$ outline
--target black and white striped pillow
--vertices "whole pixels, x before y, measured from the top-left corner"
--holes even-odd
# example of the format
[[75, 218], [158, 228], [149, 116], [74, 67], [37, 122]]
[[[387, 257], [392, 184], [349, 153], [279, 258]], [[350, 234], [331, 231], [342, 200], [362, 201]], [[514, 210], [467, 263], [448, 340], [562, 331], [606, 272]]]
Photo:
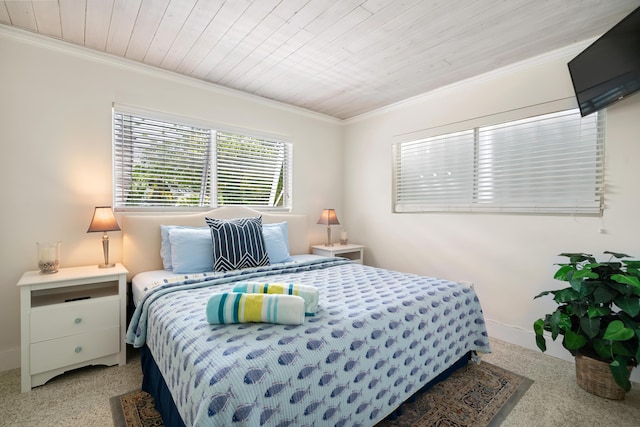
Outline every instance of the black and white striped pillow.
[[210, 226], [213, 246], [213, 263], [214, 271], [227, 271], [269, 265], [269, 258], [265, 248], [262, 232], [262, 217], [242, 218], [227, 220], [205, 218], [206, 223]]

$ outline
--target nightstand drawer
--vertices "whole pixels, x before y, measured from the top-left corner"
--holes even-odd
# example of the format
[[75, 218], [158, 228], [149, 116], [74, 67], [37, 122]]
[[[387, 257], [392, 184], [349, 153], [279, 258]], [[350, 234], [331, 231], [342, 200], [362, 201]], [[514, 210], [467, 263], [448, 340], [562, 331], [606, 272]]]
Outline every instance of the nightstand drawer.
[[31, 344], [47, 340], [99, 330], [111, 327], [117, 327], [120, 323], [120, 301], [119, 296], [115, 295], [110, 297], [103, 297], [33, 308], [30, 314], [31, 325], [30, 338]]
[[30, 349], [30, 353], [31, 375], [58, 368], [62, 366], [68, 366], [104, 356], [120, 352], [120, 329], [118, 325], [110, 328], [101, 330], [98, 333], [94, 331], [72, 336], [31, 344]]

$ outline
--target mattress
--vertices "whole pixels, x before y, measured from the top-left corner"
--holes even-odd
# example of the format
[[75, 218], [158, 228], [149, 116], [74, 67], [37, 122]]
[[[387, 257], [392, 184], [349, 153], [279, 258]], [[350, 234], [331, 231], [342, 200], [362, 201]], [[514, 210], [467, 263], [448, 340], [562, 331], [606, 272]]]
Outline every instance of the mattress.
[[[453, 282], [370, 267], [340, 259], [312, 257], [292, 263], [225, 273], [208, 273], [163, 279], [140, 298], [127, 334], [127, 341], [136, 346], [147, 346], [171, 394], [178, 412], [185, 425], [219, 426], [294, 425], [330, 425], [371, 426], [381, 420], [409, 397], [470, 351], [490, 352], [480, 301], [472, 289]], [[209, 325], [206, 320], [205, 309], [208, 299], [215, 293], [230, 291], [236, 281], [247, 280], [298, 283], [316, 286], [320, 291], [319, 311], [302, 325], [292, 326], [256, 323], [248, 324]]]
[[[182, 279], [188, 279], [191, 275], [180, 274], [176, 274], [171, 271], [165, 270], [152, 270], [139, 273], [133, 277], [131, 286], [133, 303], [135, 307], [143, 297], [147, 293], [156, 287], [160, 286], [168, 281], [174, 281]], [[309, 254], [303, 254], [301, 255], [292, 255], [291, 258], [293, 260], [286, 263], [273, 264], [271, 265], [297, 264], [321, 258], [320, 256]], [[207, 274], [212, 276], [217, 275], [222, 275], [222, 273], [208, 272]]]

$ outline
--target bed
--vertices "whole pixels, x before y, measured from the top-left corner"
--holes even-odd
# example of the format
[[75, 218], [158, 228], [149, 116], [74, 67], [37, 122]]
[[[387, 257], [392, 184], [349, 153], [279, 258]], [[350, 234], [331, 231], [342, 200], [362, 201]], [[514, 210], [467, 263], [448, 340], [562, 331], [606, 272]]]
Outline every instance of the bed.
[[[308, 217], [301, 215], [259, 213], [245, 208], [223, 208], [200, 214], [125, 215], [122, 220], [123, 240], [123, 263], [129, 271], [135, 308], [127, 333], [127, 342], [141, 349], [144, 378], [142, 388], [152, 394], [167, 426], [372, 426], [389, 415], [406, 400], [435, 379], [464, 363], [474, 352], [489, 352], [490, 348], [481, 307], [473, 289], [454, 282], [371, 267], [340, 258], [326, 258], [309, 254]], [[185, 273], [165, 270], [160, 248], [164, 247], [161, 226], [206, 227], [205, 217], [223, 219], [261, 217], [262, 223], [280, 227], [285, 224], [288, 257], [281, 262], [229, 271]], [[317, 288], [320, 296], [317, 311], [300, 325], [265, 323], [209, 324], [205, 314], [207, 303], [213, 294], [231, 292], [235, 283], [247, 280], [269, 283], [296, 283]]]

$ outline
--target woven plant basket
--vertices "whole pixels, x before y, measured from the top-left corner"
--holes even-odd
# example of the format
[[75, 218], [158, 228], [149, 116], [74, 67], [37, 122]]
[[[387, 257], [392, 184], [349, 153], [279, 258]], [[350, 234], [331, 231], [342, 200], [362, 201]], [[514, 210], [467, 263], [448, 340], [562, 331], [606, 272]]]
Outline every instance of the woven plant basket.
[[616, 400], [622, 400], [625, 396], [625, 391], [617, 385], [611, 372], [608, 363], [604, 362], [579, 354], [575, 356], [576, 366], [576, 372], [577, 384], [586, 391], [595, 395], [609, 399]]

